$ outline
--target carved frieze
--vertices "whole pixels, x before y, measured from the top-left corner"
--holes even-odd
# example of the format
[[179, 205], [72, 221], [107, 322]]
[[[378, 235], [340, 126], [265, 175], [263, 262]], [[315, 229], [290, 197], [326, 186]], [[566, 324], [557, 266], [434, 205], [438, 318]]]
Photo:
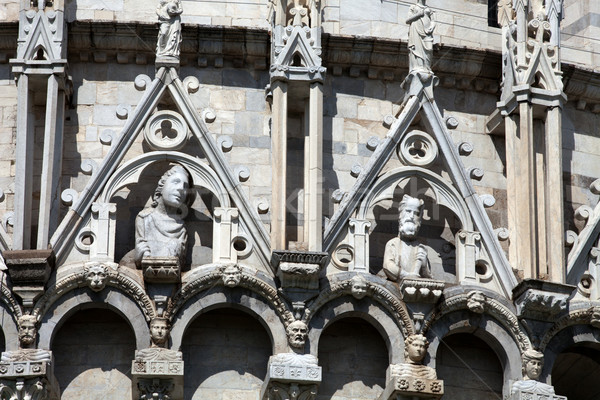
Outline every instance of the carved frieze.
[[316, 395], [318, 386], [321, 382], [322, 372], [321, 367], [319, 367], [317, 358], [308, 354], [303, 355], [292, 353], [281, 353], [270, 357], [269, 362], [267, 376], [263, 384], [261, 399], [266, 400], [280, 400], [303, 399], [307, 400], [314, 399]]
[[150, 348], [136, 351], [135, 358], [132, 362], [131, 368], [133, 380], [134, 398], [142, 400], [147, 399], [179, 400], [183, 399], [183, 382], [184, 364], [181, 352], [159, 347], [152, 347]]

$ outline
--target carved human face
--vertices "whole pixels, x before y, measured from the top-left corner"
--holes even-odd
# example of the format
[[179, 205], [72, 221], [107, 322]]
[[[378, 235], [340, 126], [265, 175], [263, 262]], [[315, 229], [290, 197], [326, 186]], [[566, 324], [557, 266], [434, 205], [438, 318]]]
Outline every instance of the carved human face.
[[427, 350], [426, 345], [424, 340], [420, 338], [416, 338], [407, 344], [406, 352], [408, 357], [410, 362], [415, 363], [420, 363], [424, 358]]
[[596, 307], [598, 306], [592, 308], [592, 313], [590, 323], [593, 327], [600, 328], [600, 307]]
[[399, 229], [401, 237], [411, 238], [415, 237], [420, 227], [421, 221], [421, 205], [418, 199], [411, 198], [411, 199], [406, 200], [406, 203], [403, 209], [401, 210], [399, 220]]
[[525, 373], [526, 377], [533, 380], [537, 380], [541, 374], [543, 363], [541, 360], [537, 360], [531, 359], [525, 362], [525, 367], [524, 365]]
[[107, 276], [107, 269], [105, 265], [99, 264], [94, 265], [90, 266], [85, 275], [86, 281], [91, 289], [96, 292], [103, 290], [106, 284]]
[[186, 195], [189, 187], [189, 181], [187, 175], [183, 171], [177, 170], [165, 180], [161, 193], [161, 196], [165, 205], [174, 208], [180, 208], [186, 199]]
[[351, 292], [354, 297], [358, 299], [361, 299], [365, 297], [367, 293], [367, 283], [365, 279], [360, 277], [354, 277], [352, 280]]
[[18, 334], [20, 343], [22, 347], [27, 347], [33, 344], [35, 340], [37, 332], [34, 319], [32, 318], [22, 318], [19, 322], [19, 329]]
[[222, 277], [224, 285], [228, 287], [235, 287], [240, 283], [241, 279], [241, 271], [235, 266], [229, 266], [224, 269]]
[[301, 321], [294, 321], [288, 326], [287, 331], [288, 342], [289, 342], [291, 346], [298, 348], [304, 346], [307, 336], [308, 329], [305, 323]]
[[468, 295], [467, 306], [470, 310], [476, 313], [480, 314], [484, 312], [485, 297], [483, 293], [475, 291], [476, 292], [473, 292]]
[[168, 340], [169, 329], [167, 320], [161, 319], [154, 319], [151, 323], [150, 328], [151, 338], [154, 345], [163, 345]]

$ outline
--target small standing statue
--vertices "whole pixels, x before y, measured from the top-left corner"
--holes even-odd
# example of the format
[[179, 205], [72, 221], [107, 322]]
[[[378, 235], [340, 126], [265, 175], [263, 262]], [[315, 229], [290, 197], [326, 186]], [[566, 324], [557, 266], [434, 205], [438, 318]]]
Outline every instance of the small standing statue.
[[406, 22], [409, 26], [408, 44], [409, 52], [409, 72], [423, 72], [428, 74], [432, 74], [431, 65], [433, 49], [433, 34], [436, 24], [433, 18], [434, 12], [425, 4], [427, 0], [417, 0], [416, 4], [410, 7]]
[[154, 193], [152, 205], [144, 209], [137, 215], [135, 223], [136, 230], [135, 235], [135, 261], [139, 266], [144, 257], [170, 257], [178, 259], [180, 263], [184, 259], [187, 239], [187, 231], [183, 219], [187, 211], [185, 207], [190, 205], [192, 198], [190, 190], [191, 177], [188, 171], [180, 165], [176, 164], [167, 171], [160, 179]]
[[415, 239], [421, 224], [421, 216], [423, 208], [423, 201], [405, 194], [399, 206], [399, 232], [398, 236], [388, 241], [385, 248], [383, 269], [388, 278], [393, 281], [397, 281], [406, 278], [432, 278], [426, 248]]
[[522, 367], [523, 379], [514, 383], [511, 390], [511, 396], [519, 392], [519, 391], [546, 395], [555, 395], [554, 387], [545, 383], [537, 381], [541, 373], [543, 365], [543, 354], [540, 352], [532, 349], [528, 349], [523, 353], [522, 360]]
[[157, 59], [175, 61], [179, 60], [180, 52], [180, 45], [182, 40], [181, 29], [181, 19], [182, 9], [180, 0], [159, 0], [159, 4], [156, 10], [160, 24], [157, 44], [156, 55]]

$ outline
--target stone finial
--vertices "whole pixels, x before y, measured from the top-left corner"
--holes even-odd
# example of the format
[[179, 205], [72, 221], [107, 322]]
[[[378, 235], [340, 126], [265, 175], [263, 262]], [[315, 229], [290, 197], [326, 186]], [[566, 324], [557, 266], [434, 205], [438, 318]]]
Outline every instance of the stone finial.
[[242, 271], [240, 267], [236, 264], [231, 264], [233, 265], [228, 265], [222, 269], [221, 275], [222, 279], [224, 285], [231, 288], [238, 286], [241, 280]]
[[21, 348], [31, 348], [35, 344], [37, 333], [37, 319], [35, 316], [26, 314], [19, 317], [18, 322], [18, 335]]
[[181, 30], [181, 19], [182, 9], [180, 0], [159, 0], [159, 4], [156, 11], [160, 25], [158, 35], [156, 53], [157, 61], [179, 61], [180, 51], [180, 47], [182, 39]]
[[169, 338], [170, 328], [169, 319], [160, 317], [156, 317], [151, 320], [150, 325], [150, 333], [151, 335], [152, 347], [164, 347], [167, 343]]
[[108, 275], [108, 268], [105, 264], [99, 263], [90, 263], [85, 265], [84, 266], [84, 276], [87, 283], [91, 290], [98, 292], [105, 288]]
[[383, 268], [388, 278], [393, 281], [397, 281], [406, 278], [432, 278], [426, 248], [415, 239], [420, 227], [424, 201], [404, 194], [399, 206], [399, 233], [397, 237], [387, 242], [384, 254], [384, 263]]
[[286, 330], [286, 334], [288, 339], [288, 343], [295, 349], [301, 349], [304, 347], [308, 334], [308, 327], [305, 322], [299, 320], [295, 320], [287, 326]]
[[426, 0], [417, 0], [416, 4], [410, 7], [406, 22], [409, 26], [408, 44], [409, 52], [409, 67], [410, 73], [417, 72], [422, 72], [428, 74], [432, 74], [431, 66], [433, 50], [433, 34], [436, 24], [433, 17], [434, 13], [426, 4]]

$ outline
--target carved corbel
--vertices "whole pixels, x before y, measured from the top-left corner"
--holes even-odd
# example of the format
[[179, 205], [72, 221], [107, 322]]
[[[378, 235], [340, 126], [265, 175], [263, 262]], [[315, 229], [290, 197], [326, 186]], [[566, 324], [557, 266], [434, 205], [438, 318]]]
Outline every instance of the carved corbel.
[[0, 361], [0, 399], [13, 400], [59, 400], [59, 394], [58, 383], [53, 374], [53, 359], [51, 351], [29, 348], [2, 353]]
[[24, 308], [32, 308], [37, 298], [43, 294], [45, 285], [48, 281], [55, 264], [55, 256], [53, 250], [15, 250], [11, 251], [5, 251], [2, 255], [8, 270], [8, 274], [13, 284], [12, 291], [22, 299]]
[[435, 280], [422, 278], [418, 279], [410, 279], [404, 278], [400, 284], [400, 289], [402, 293], [404, 302], [410, 303], [409, 310], [411, 314], [415, 328], [415, 331], [419, 331], [426, 315], [429, 314], [435, 305], [439, 300], [442, 294], [445, 284], [444, 282]]
[[289, 251], [281, 250], [283, 251], [273, 251], [272, 256], [272, 265], [277, 272], [277, 276], [280, 280], [282, 293], [293, 305], [295, 316], [297, 319], [301, 318], [304, 311], [305, 303], [310, 299], [318, 295], [319, 291], [319, 276], [320, 272], [328, 262], [329, 254], [325, 252], [311, 252]]
[[350, 219], [349, 224], [349, 243], [353, 250], [354, 255], [352, 262], [349, 266], [349, 271], [365, 272], [369, 272], [369, 230], [371, 226], [370, 222], [366, 220]]
[[237, 208], [230, 208], [216, 207], [213, 213], [214, 217], [213, 234], [213, 262], [218, 263], [237, 263], [237, 252], [233, 245], [234, 239], [238, 233], [238, 223], [239, 213]]
[[262, 386], [261, 395], [261, 400], [312, 400], [316, 398], [317, 390], [322, 378], [322, 371], [317, 362], [317, 358], [311, 355], [301, 355], [293, 353], [282, 353], [270, 357], [269, 362], [267, 376]]

